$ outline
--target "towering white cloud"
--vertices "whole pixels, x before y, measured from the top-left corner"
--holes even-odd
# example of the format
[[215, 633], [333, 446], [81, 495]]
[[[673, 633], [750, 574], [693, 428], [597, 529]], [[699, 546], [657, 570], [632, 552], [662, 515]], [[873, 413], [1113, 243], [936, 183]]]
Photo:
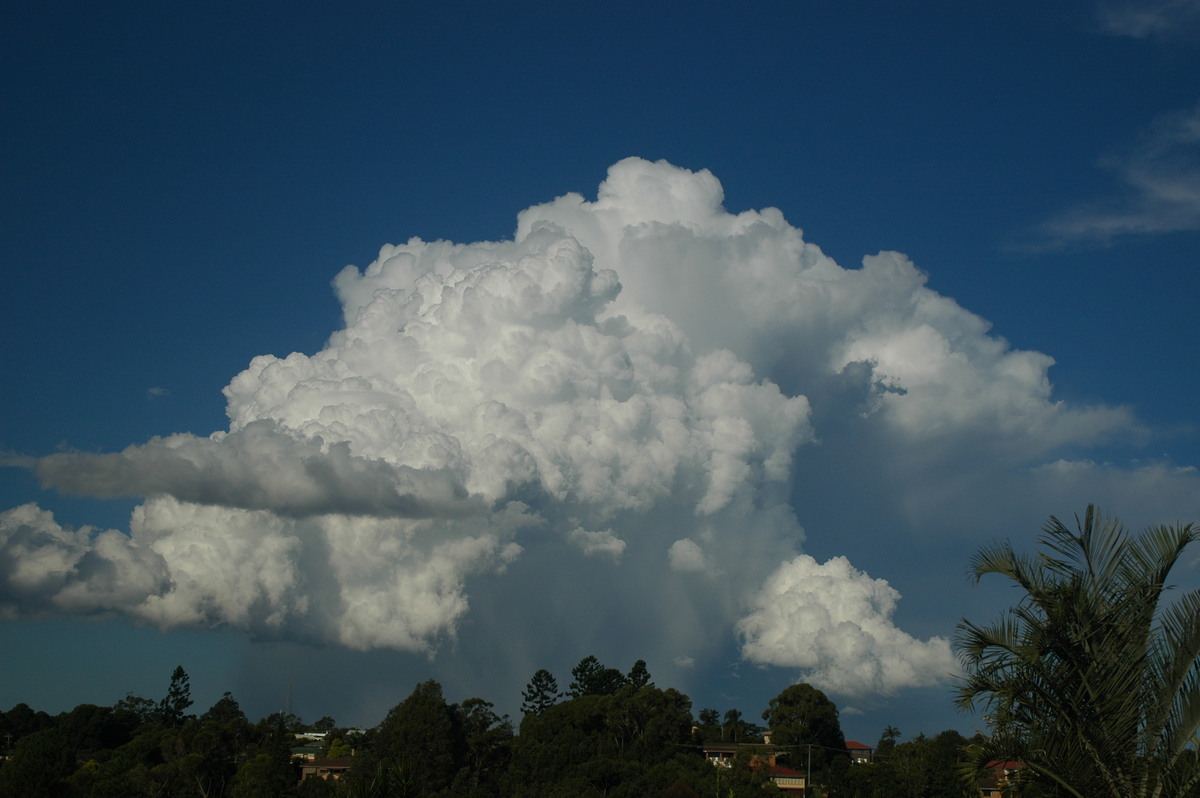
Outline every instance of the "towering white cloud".
[[708, 171], [695, 173], [631, 158], [612, 167], [595, 203], [573, 193], [520, 214], [518, 236], [551, 226], [564, 227], [595, 254], [598, 267], [617, 267], [624, 287], [613, 308], [629, 314], [657, 312], [677, 323], [697, 351], [725, 347], [777, 381], [807, 392], [856, 363], [870, 367], [872, 390], [862, 410], [880, 413], [899, 434], [915, 437], [969, 432], [1027, 450], [1044, 451], [1067, 442], [1090, 440], [1129, 427], [1129, 413], [1113, 408], [1073, 408], [1051, 401], [1047, 371], [1054, 361], [1042, 353], [1012, 350], [1002, 338], [990, 336], [988, 322], [926, 287], [926, 276], [900, 253], [886, 252], [864, 258], [861, 269], [844, 269], [811, 244], [773, 208], [733, 215], [723, 210], [721, 186]]
[[[30, 464], [46, 485], [79, 495], [145, 497], [126, 533], [66, 528], [31, 504], [0, 514], [0, 605], [4, 612], [119, 612], [163, 626], [227, 624], [258, 636], [433, 653], [471, 618], [473, 585], [484, 591], [506, 647], [536, 646], [551, 623], [580, 636], [610, 626], [581, 624], [579, 611], [622, 614], [621, 633], [664, 662], [692, 663], [718, 649], [736, 628], [747, 659], [800, 670], [829, 690], [858, 693], [931, 683], [950, 670], [945, 640], [919, 641], [892, 625], [897, 592], [837, 557], [822, 566], [800, 552], [806, 519], [837, 498], [808, 485], [850, 462], [866, 496], [922, 521], [943, 507], [980, 499], [973, 480], [991, 479], [990, 497], [1001, 496], [1032, 471], [1042, 487], [1074, 480], [1077, 470], [1044, 466], [1065, 443], [1083, 449], [1134, 426], [1127, 410], [1068, 406], [1052, 399], [1045, 354], [1012, 350], [977, 316], [926, 287], [924, 275], [899, 253], [880, 253], [853, 270], [835, 264], [774, 209], [729, 214], [715, 176], [630, 158], [612, 166], [594, 202], [572, 193], [520, 213], [514, 240], [465, 244], [415, 239], [385, 247], [366, 269], [347, 267], [334, 280], [345, 323], [319, 352], [257, 357], [225, 387], [229, 428], [204, 437], [176, 434], [107, 454], [59, 453]], [[536, 621], [492, 605], [521, 599], [541, 609]], [[519, 570], [522, 578], [506, 591], [506, 573]], [[1194, 472], [1171, 477], [1193, 486]]]

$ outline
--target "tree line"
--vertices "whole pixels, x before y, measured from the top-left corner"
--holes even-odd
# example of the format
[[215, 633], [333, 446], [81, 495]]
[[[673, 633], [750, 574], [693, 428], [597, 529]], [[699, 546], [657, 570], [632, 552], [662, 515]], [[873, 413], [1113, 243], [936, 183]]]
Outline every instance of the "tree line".
[[[0, 795], [66, 798], [125, 798], [132, 796], [264, 798], [374, 798], [611, 796], [689, 798], [717, 794], [725, 798], [780, 794], [755, 752], [769, 727], [781, 764], [804, 771], [811, 763], [813, 779], [828, 793], [857, 796], [963, 796], [971, 793], [949, 787], [955, 766], [946, 752], [967, 742], [949, 732], [896, 745], [894, 728], [879, 744], [892, 753], [874, 766], [851, 766], [834, 703], [807, 683], [790, 686], [769, 703], [758, 726], [736, 710], [701, 709], [694, 718], [691, 699], [680, 691], [655, 685], [643, 660], [624, 673], [588, 655], [573, 670], [566, 691], [548, 670], [537, 670], [523, 692], [522, 717], [518, 725], [481, 697], [450, 703], [437, 680], [421, 683], [374, 728], [363, 731], [340, 728], [327, 716], [311, 726], [289, 713], [274, 713], [252, 724], [229, 692], [202, 714], [191, 714], [190, 679], [182, 667], [176, 668], [165, 696], [159, 702], [131, 695], [109, 707], [86, 704], [54, 717], [21, 704], [0, 715], [0, 734], [10, 754], [0, 765]], [[350, 769], [338, 780], [300, 779], [292, 751], [298, 731], [323, 730], [323, 757], [350, 757]], [[730, 768], [715, 768], [701, 754], [704, 742], [741, 742], [743, 750]]]

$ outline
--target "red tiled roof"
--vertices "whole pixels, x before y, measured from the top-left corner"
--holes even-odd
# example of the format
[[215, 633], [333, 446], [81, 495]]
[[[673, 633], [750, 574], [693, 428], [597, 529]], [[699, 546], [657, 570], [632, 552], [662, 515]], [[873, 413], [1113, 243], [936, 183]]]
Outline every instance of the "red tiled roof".
[[847, 749], [854, 750], [858, 749], [861, 750], [873, 750], [873, 747], [853, 740], [846, 740], [845, 743]]

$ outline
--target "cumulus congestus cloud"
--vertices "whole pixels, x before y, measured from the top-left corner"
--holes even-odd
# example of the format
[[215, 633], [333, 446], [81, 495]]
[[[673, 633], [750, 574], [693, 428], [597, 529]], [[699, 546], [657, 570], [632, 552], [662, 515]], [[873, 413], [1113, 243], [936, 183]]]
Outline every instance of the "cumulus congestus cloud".
[[808, 682], [822, 689], [844, 695], [885, 694], [900, 688], [935, 685], [958, 669], [947, 638], [935, 637], [927, 641], [919, 641], [896, 627], [891, 619], [900, 595], [886, 581], [872, 578], [853, 567], [845, 557], [836, 557], [823, 564], [805, 554], [782, 565], [768, 580], [754, 602], [754, 609], [738, 623], [737, 630], [743, 641], [743, 654], [752, 661], [801, 670]]
[[[469, 617], [472, 580], [494, 582], [550, 546], [559, 560], [521, 583], [527, 592], [590, 584], [582, 575], [604, 572], [622, 585], [622, 601], [586, 600], [600, 612], [637, 606], [641, 634], [663, 661], [690, 662], [736, 632], [747, 659], [796, 669], [833, 689], [845, 689], [840, 673], [877, 692], [926, 683], [948, 670], [945, 640], [918, 641], [891, 624], [895, 592], [840, 559], [821, 565], [801, 554], [803, 506], [796, 506], [798, 461], [824, 456], [842, 423], [873, 437], [871, 455], [883, 462], [930, 444], [1025, 466], [1065, 443], [1086, 444], [1129, 430], [1132, 419], [1122, 408], [1078, 408], [1051, 401], [1047, 355], [1012, 350], [983, 320], [926, 287], [924, 275], [900, 254], [882, 253], [849, 270], [832, 261], [773, 209], [729, 214], [715, 176], [630, 158], [612, 166], [594, 202], [572, 193], [520, 213], [513, 240], [462, 244], [419, 239], [385, 247], [367, 268], [346, 267], [334, 280], [345, 323], [317, 353], [257, 357], [225, 387], [229, 428], [206, 437], [171, 435], [109, 454], [59, 453], [29, 463], [48, 487], [97, 497], [141, 496], [128, 533], [65, 528], [31, 504], [0, 514], [0, 608], [9, 615], [45, 612], [124, 613], [168, 628], [184, 624], [228, 625], [264, 636], [433, 653]], [[512, 645], [567, 620], [548, 602], [536, 625], [501, 612]]]

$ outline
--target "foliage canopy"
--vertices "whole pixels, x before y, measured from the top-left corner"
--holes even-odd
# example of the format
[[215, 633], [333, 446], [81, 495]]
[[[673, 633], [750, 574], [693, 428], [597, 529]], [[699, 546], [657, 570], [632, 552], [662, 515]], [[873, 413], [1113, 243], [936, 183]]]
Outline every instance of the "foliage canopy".
[[1200, 767], [1195, 752], [1200, 715], [1200, 591], [1190, 591], [1164, 603], [1170, 573], [1184, 551], [1200, 534], [1193, 525], [1153, 527], [1131, 536], [1119, 521], [1101, 518], [1090, 505], [1074, 531], [1052, 516], [1038, 537], [1039, 551], [1035, 555], [1019, 554], [1006, 541], [985, 547], [970, 562], [976, 581], [991, 573], [1005, 577], [1023, 590], [1022, 600], [991, 625], [977, 625], [964, 619], [959, 625], [958, 648], [965, 675], [957, 692], [960, 708], [984, 707], [992, 732], [989, 739], [970, 748], [970, 777], [982, 772], [992, 760], [1016, 760], [1027, 768], [1028, 778], [1080, 798], [1187, 795], [1200, 784]]

